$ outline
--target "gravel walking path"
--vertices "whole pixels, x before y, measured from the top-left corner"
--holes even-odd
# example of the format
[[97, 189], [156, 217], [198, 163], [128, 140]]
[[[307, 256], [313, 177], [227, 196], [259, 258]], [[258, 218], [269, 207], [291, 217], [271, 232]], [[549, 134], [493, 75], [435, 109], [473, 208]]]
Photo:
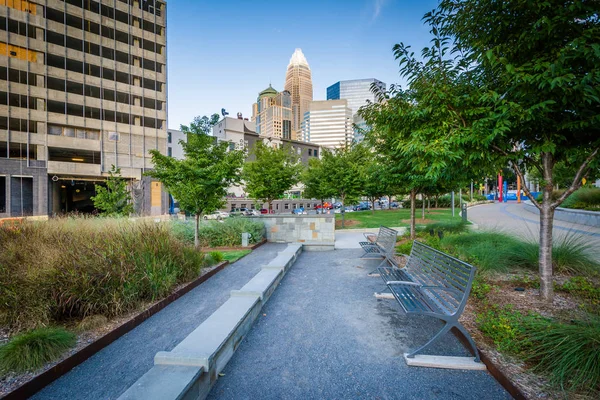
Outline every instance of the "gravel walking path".
[[[326, 252], [308, 252], [302, 253], [262, 311], [255, 325], [242, 342], [210, 393], [209, 399], [455, 399], [509, 399], [510, 395], [487, 372], [408, 367], [403, 358], [403, 353], [427, 341], [441, 326], [441, 322], [425, 316], [407, 316], [401, 312], [395, 300], [377, 299], [372, 294], [385, 290], [385, 286], [380, 278], [366, 275], [380, 261], [360, 259], [361, 250], [346, 249]], [[467, 351], [453, 335], [446, 335], [438, 344], [428, 350], [429, 354], [467, 356]]]

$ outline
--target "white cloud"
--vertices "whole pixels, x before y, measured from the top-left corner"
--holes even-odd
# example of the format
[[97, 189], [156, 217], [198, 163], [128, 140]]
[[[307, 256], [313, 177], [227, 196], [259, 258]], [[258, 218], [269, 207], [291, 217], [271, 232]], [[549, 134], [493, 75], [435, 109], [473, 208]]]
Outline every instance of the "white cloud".
[[390, 0], [373, 0], [373, 9], [372, 22], [376, 20], [379, 16], [381, 12], [384, 7], [389, 1]]

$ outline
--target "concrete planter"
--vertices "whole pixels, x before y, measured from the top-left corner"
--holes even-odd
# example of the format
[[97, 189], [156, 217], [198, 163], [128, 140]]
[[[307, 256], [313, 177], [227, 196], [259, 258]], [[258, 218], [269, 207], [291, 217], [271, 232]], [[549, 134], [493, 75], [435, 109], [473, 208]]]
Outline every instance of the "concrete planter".
[[[574, 209], [570, 209], [558, 207], [555, 211], [554, 219], [561, 221], [595, 227], [600, 227], [600, 212], [591, 211]], [[525, 209], [534, 214], [539, 215], [539, 210], [529, 201], [524, 201]]]

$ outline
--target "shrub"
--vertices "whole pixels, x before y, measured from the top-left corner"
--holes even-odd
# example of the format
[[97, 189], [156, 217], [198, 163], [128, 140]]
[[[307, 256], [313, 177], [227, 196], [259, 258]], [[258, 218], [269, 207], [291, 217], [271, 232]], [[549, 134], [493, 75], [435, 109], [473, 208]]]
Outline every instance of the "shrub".
[[64, 352], [74, 346], [76, 342], [75, 335], [61, 328], [41, 328], [14, 336], [7, 344], [0, 347], [0, 369], [5, 372], [23, 372], [37, 369], [41, 367], [46, 363], [56, 359], [61, 356]]
[[488, 283], [482, 278], [477, 274], [474, 279], [472, 285], [471, 291], [471, 295], [475, 298], [479, 300], [485, 300], [487, 296], [492, 290], [493, 286]]
[[529, 319], [522, 322], [529, 340], [532, 345], [527, 360], [535, 363], [534, 370], [542, 371], [548, 373], [554, 382], [564, 389], [573, 390], [596, 391], [600, 390], [600, 320], [594, 319], [587, 321], [577, 321], [568, 324], [542, 319]]
[[213, 263], [218, 263], [224, 260], [224, 254], [221, 252], [217, 251], [213, 251], [209, 253], [210, 258], [215, 262]]
[[596, 306], [600, 306], [600, 288], [588, 279], [581, 276], [572, 277], [563, 284], [561, 285], [557, 285], [557, 290], [573, 294], [581, 298], [589, 301]]
[[0, 296], [0, 322], [15, 330], [40, 326], [71, 319], [82, 319], [90, 315], [101, 314], [109, 318], [138, 308], [141, 304], [165, 296], [177, 284], [188, 281], [199, 275], [201, 268], [207, 264], [204, 255], [180, 240], [163, 224], [106, 219], [74, 219], [68, 218], [35, 223], [27, 223], [14, 230], [0, 229]]
[[461, 220], [453, 220], [449, 221], [442, 221], [428, 224], [422, 229], [426, 232], [430, 232], [432, 229], [434, 232], [441, 231], [445, 233], [460, 233], [464, 232], [468, 230], [468, 224]]
[[513, 268], [535, 268], [536, 265], [523, 264], [518, 251], [520, 244], [519, 240], [513, 238], [502, 233], [481, 231], [483, 232], [470, 232], [458, 235], [453, 235], [445, 236], [441, 241], [441, 246], [447, 251], [456, 255], [457, 257], [473, 264], [483, 271], [488, 271], [505, 272]]
[[561, 207], [568, 208], [577, 209], [581, 209], [593, 211], [600, 211], [600, 188], [581, 188], [576, 191], [564, 201]]
[[[223, 222], [215, 221], [205, 221], [201, 223], [199, 231], [199, 239], [201, 247], [219, 247], [223, 246], [228, 247], [241, 246], [241, 234], [247, 231], [250, 235], [250, 243], [257, 243], [264, 237], [264, 224], [258, 220], [247, 218], [226, 218]], [[191, 243], [194, 243], [194, 226], [193, 221], [183, 222], [176, 221], [172, 224], [173, 230], [177, 236]]]

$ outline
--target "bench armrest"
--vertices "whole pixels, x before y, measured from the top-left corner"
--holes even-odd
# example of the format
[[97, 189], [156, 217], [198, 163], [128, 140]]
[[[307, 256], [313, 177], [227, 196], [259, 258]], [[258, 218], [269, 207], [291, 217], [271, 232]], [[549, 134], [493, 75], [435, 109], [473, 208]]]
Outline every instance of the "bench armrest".
[[411, 257], [410, 256], [403, 253], [395, 252], [394, 255], [397, 256], [402, 256], [407, 258]]
[[365, 232], [367, 233], [363, 233], [364, 237], [368, 240], [370, 241], [369, 237], [375, 237], [375, 240], [372, 242], [375, 242], [378, 235], [374, 233]]
[[419, 287], [423, 286], [421, 284], [408, 281], [387, 281], [386, 284], [389, 285], [408, 286], [415, 286]]

